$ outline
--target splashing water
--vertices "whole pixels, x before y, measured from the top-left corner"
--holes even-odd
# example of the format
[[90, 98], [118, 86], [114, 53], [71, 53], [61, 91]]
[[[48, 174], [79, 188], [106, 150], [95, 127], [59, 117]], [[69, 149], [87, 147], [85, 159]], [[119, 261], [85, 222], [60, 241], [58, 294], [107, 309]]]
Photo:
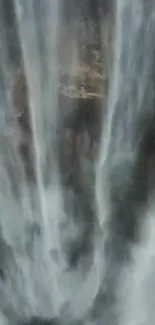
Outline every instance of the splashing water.
[[[57, 85], [59, 81], [59, 58], [57, 54], [59, 35], [62, 28], [63, 0], [30, 1], [14, 0], [14, 6], [28, 92], [28, 110], [32, 136], [29, 140], [30, 154], [34, 172], [34, 181], [28, 179], [19, 151], [20, 137], [16, 120], [14, 114], [10, 79], [13, 73], [8, 52], [6, 25], [3, 5], [0, 5], [0, 133], [0, 247], [1, 251], [0, 278], [0, 323], [5, 325], [32, 324], [74, 323], [81, 322], [91, 324], [136, 325], [153, 324], [154, 316], [152, 294], [154, 283], [154, 240], [155, 226], [152, 203], [148, 203], [148, 195], [152, 194], [148, 184], [149, 163], [152, 152], [151, 134], [154, 117], [154, 100], [155, 6], [153, 0], [146, 1], [142, 0], [129, 1], [117, 0], [114, 54], [114, 63], [110, 89], [106, 122], [103, 126], [100, 155], [96, 167], [96, 211], [87, 206], [84, 199], [78, 194], [63, 186], [60, 173], [57, 132], [63, 113], [60, 109]], [[69, 249], [83, 241], [83, 237], [90, 238], [91, 244], [86, 254], [75, 267], [71, 266], [67, 258]]]

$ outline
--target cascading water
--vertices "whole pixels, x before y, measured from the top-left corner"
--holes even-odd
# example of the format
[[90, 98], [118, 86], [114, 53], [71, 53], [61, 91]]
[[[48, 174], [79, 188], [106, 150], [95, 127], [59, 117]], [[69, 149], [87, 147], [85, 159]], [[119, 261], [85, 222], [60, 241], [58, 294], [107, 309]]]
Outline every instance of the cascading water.
[[[151, 301], [152, 297], [150, 287], [154, 288], [154, 254], [153, 250], [155, 224], [154, 219], [154, 207], [151, 202], [153, 193], [150, 181], [150, 162], [153, 157], [154, 143], [154, 121], [155, 113], [154, 109], [155, 101], [154, 92], [155, 82], [154, 73], [155, 69], [154, 60], [155, 48], [154, 44], [155, 32], [155, 1], [130, 1], [126, 2], [118, 0], [116, 7], [116, 25], [114, 39], [114, 65], [110, 89], [107, 118], [105, 122], [99, 161], [97, 171], [96, 193], [99, 222], [105, 233], [106, 252], [107, 256], [105, 277], [106, 281], [106, 289], [115, 303], [110, 312], [114, 312], [113, 324], [153, 324], [154, 314]], [[108, 324], [111, 317], [108, 310]]]
[[[100, 269], [96, 268], [93, 258], [97, 261], [99, 253], [95, 251], [74, 270], [67, 264], [66, 250], [82, 240], [81, 233], [91, 227], [82, 219], [82, 209], [77, 206], [75, 215], [73, 201], [77, 201], [76, 205], [85, 205], [84, 201], [79, 201], [69, 189], [63, 189], [59, 173], [57, 142], [57, 131], [59, 124], [59, 118], [61, 113], [58, 109], [58, 92], [57, 87], [59, 75], [57, 53], [57, 45], [61, 23], [61, 1], [36, 1], [28, 2], [16, 0], [14, 4], [24, 68], [28, 90], [28, 104], [25, 109], [29, 112], [29, 117], [31, 128], [31, 137], [29, 137], [30, 157], [34, 172], [34, 180], [28, 179], [19, 151], [21, 136], [18, 132], [18, 126], [14, 116], [10, 79], [12, 73], [10, 60], [7, 45], [6, 25], [3, 15], [3, 5], [1, 12], [2, 19], [1, 40], [1, 91], [1, 171], [0, 170], [2, 188], [1, 195], [1, 238], [4, 249], [5, 261], [2, 265], [2, 280], [0, 284], [1, 296], [1, 323], [16, 324], [29, 320], [34, 316], [46, 319], [52, 319], [56, 317], [65, 321], [77, 320], [85, 317], [87, 310], [91, 304], [100, 284]], [[89, 218], [91, 223], [91, 215], [88, 207]]]
[[[33, 179], [28, 179], [19, 150], [21, 137], [13, 109], [13, 103], [11, 91], [11, 82], [13, 71], [8, 53], [7, 32], [3, 4], [0, 5], [0, 115], [0, 245], [1, 252], [0, 281], [0, 324], [5, 325], [75, 323], [132, 325], [153, 324], [154, 312], [151, 302], [152, 297], [150, 287], [154, 286], [153, 263], [154, 232], [155, 226], [152, 210], [152, 203], [147, 203], [147, 197], [150, 192], [148, 184], [149, 167], [146, 158], [151, 159], [151, 135], [154, 116], [154, 99], [155, 7], [154, 1], [137, 0], [125, 2], [121, 0], [117, 0], [114, 57], [114, 65], [111, 81], [106, 122], [103, 126], [100, 155], [96, 167], [96, 212], [91, 208], [82, 195], [63, 185], [59, 164], [58, 133], [63, 107], [59, 107], [57, 84], [59, 80], [59, 59], [57, 55], [57, 49], [60, 31], [63, 27], [62, 19], [64, 7], [63, 0], [34, 0], [30, 1], [14, 0], [14, 8], [28, 93], [28, 104], [26, 108], [29, 114], [31, 133], [29, 138], [30, 158], [33, 169]], [[89, 248], [77, 264], [68, 258], [73, 247], [83, 247], [78, 245], [84, 242], [85, 237], [90, 240]], [[143, 212], [144, 208], [149, 208], [149, 213]]]

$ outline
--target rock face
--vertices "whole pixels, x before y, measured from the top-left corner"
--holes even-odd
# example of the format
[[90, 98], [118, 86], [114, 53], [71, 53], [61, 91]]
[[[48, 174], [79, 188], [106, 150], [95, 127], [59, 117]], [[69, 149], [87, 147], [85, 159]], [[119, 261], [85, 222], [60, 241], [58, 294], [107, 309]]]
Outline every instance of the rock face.
[[16, 75], [15, 78], [13, 85], [12, 92], [13, 103], [15, 112], [17, 118], [21, 117], [24, 113], [25, 110], [28, 106], [28, 91], [25, 77], [24, 72], [23, 70], [19, 70]]

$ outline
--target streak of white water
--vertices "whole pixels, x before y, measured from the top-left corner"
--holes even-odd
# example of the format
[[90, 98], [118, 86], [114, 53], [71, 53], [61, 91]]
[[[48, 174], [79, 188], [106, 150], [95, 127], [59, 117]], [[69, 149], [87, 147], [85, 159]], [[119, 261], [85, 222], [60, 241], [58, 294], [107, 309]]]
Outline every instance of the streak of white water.
[[[21, 44], [23, 51], [23, 56], [29, 93], [29, 100], [33, 134], [33, 138], [35, 154], [35, 166], [41, 211], [41, 215], [43, 219], [43, 223], [42, 227], [43, 231], [45, 251], [51, 248], [49, 229], [49, 213], [46, 200], [46, 192], [44, 182], [45, 166], [48, 152], [50, 149], [48, 144], [50, 136], [51, 142], [51, 151], [53, 155], [54, 140], [55, 136], [55, 131], [57, 120], [57, 97], [56, 88], [57, 80], [56, 49], [58, 22], [58, 9], [59, 1], [47, 2], [45, 10], [49, 13], [44, 18], [44, 27], [42, 21], [40, 23], [40, 29], [36, 29], [38, 18], [43, 19], [42, 17], [36, 17], [40, 14], [34, 6], [34, 2], [30, 2], [16, 1], [16, 10], [19, 21], [19, 27]], [[56, 177], [57, 178], [56, 166], [52, 166], [53, 158], [50, 162], [51, 175], [48, 174], [49, 179]], [[38, 33], [42, 33], [42, 26], [44, 29], [44, 34], [45, 38], [41, 49], [38, 39]], [[44, 64], [47, 70], [46, 75], [43, 75]], [[42, 42], [42, 34], [40, 38]], [[52, 102], [52, 110], [51, 107], [51, 100]]]
[[[112, 79], [110, 88], [110, 92], [108, 101], [108, 107], [110, 108], [108, 111], [108, 121], [103, 122], [103, 129], [101, 141], [101, 148], [104, 149], [100, 151], [100, 155], [96, 169], [96, 191], [97, 211], [98, 209], [97, 216], [98, 216], [100, 225], [106, 227], [107, 218], [109, 209], [107, 196], [103, 186], [104, 182], [103, 178], [104, 178], [103, 166], [104, 166], [107, 157], [109, 146], [109, 142], [112, 122], [113, 114], [114, 114], [115, 104], [118, 98], [118, 91], [120, 83], [120, 78], [121, 78], [119, 66], [120, 66], [121, 55], [122, 41], [121, 19], [121, 14], [122, 10], [121, 6], [116, 6], [116, 21], [114, 41], [114, 64]], [[105, 127], [107, 129], [104, 131]], [[105, 188], [106, 186], [108, 184], [105, 184]], [[123, 3], [120, 4], [123, 6]]]
[[[0, 201], [1, 207], [0, 222], [2, 234], [2, 238], [8, 246], [7, 259], [5, 267], [8, 272], [6, 282], [0, 282], [1, 304], [1, 323], [5, 324], [5, 317], [11, 325], [17, 324], [19, 320], [35, 315], [47, 318], [67, 316], [65, 321], [83, 318], [92, 305], [99, 290], [102, 276], [102, 267], [101, 251], [96, 244], [88, 270], [83, 271], [82, 267], [76, 270], [68, 270], [64, 253], [63, 241], [65, 224], [68, 237], [78, 238], [80, 230], [73, 220], [73, 216], [66, 216], [64, 208], [63, 191], [60, 180], [57, 158], [55, 147], [56, 141], [56, 130], [59, 118], [57, 86], [58, 82], [58, 65], [56, 53], [59, 30], [61, 26], [61, 3], [57, 0], [36, 1], [14, 0], [15, 9], [18, 25], [18, 29], [23, 58], [23, 62], [28, 88], [30, 117], [32, 132], [32, 141], [35, 175], [36, 173], [36, 184], [27, 183], [18, 152], [18, 143], [11, 142], [10, 148], [2, 135], [1, 139], [2, 145], [0, 149], [0, 176], [1, 182]], [[7, 134], [8, 121], [6, 117], [5, 109], [9, 108], [7, 112], [10, 118], [12, 108], [11, 97], [3, 97], [11, 90], [5, 79], [9, 68], [6, 63], [5, 50], [1, 54], [1, 75], [4, 85], [0, 90], [1, 94], [0, 111], [2, 117], [1, 122], [3, 129]], [[0, 34], [3, 42], [5, 34]], [[34, 225], [38, 227], [39, 230], [33, 230]], [[60, 314], [64, 310], [63, 316]]]

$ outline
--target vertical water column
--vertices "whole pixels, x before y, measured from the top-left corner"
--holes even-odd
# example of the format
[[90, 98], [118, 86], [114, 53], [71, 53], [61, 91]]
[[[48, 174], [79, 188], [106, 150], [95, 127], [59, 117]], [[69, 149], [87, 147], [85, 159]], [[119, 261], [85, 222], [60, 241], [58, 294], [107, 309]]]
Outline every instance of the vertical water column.
[[[96, 191], [98, 214], [101, 224], [104, 223], [104, 215], [106, 214], [112, 231], [125, 238], [134, 236], [134, 224], [136, 221], [135, 210], [145, 202], [146, 202], [148, 189], [147, 187], [148, 167], [147, 161], [148, 161], [151, 153], [151, 149], [148, 145], [148, 137], [153, 123], [154, 115], [154, 95], [153, 91], [155, 83], [154, 80], [154, 59], [155, 47], [153, 41], [155, 35], [154, 6], [153, 1], [149, 1], [149, 4], [143, 1], [128, 2], [127, 4], [120, 0], [118, 0], [116, 11], [116, 26], [114, 50], [114, 63], [113, 72], [111, 80], [107, 115], [103, 123], [102, 142], [99, 161], [97, 166]], [[103, 205], [104, 197], [108, 197], [104, 207]], [[130, 214], [126, 209], [127, 204]], [[147, 154], [148, 160], [145, 159]]]
[[[153, 126], [155, 119], [154, 109], [155, 99], [154, 93], [155, 85], [154, 73], [155, 69], [154, 61], [155, 49], [154, 41], [155, 37], [155, 21], [154, 16], [155, 8], [154, 1], [147, 2], [142, 0], [125, 2], [121, 0], [118, 0], [116, 4], [116, 24], [114, 36], [114, 57], [113, 72], [111, 78], [108, 104], [107, 115], [104, 119], [100, 155], [96, 172], [96, 189], [97, 215], [105, 237], [106, 253], [106, 272], [105, 279], [107, 287], [107, 291], [119, 300], [119, 284], [121, 287], [122, 266], [127, 264], [130, 248], [133, 242], [138, 239], [141, 225], [144, 215], [144, 208], [147, 208], [147, 203], [149, 191], [148, 186], [149, 163], [152, 153], [152, 142]], [[118, 309], [121, 315], [121, 304]]]
[[56, 195], [55, 199], [55, 205], [59, 204], [59, 208], [61, 205], [61, 193], [59, 181], [56, 152], [56, 132], [58, 121], [58, 95], [57, 91], [58, 85], [58, 74], [57, 47], [60, 23], [60, 16], [59, 1], [35, 1], [28, 2], [15, 0], [15, 6], [19, 29], [21, 47], [22, 47], [24, 67], [28, 86], [29, 100], [29, 108], [33, 139], [34, 162], [41, 213], [42, 225], [46, 248], [51, 248], [51, 239], [50, 230], [53, 225], [53, 218], [49, 216], [51, 207], [47, 198], [47, 188], [51, 193], [51, 201], [52, 195]]

